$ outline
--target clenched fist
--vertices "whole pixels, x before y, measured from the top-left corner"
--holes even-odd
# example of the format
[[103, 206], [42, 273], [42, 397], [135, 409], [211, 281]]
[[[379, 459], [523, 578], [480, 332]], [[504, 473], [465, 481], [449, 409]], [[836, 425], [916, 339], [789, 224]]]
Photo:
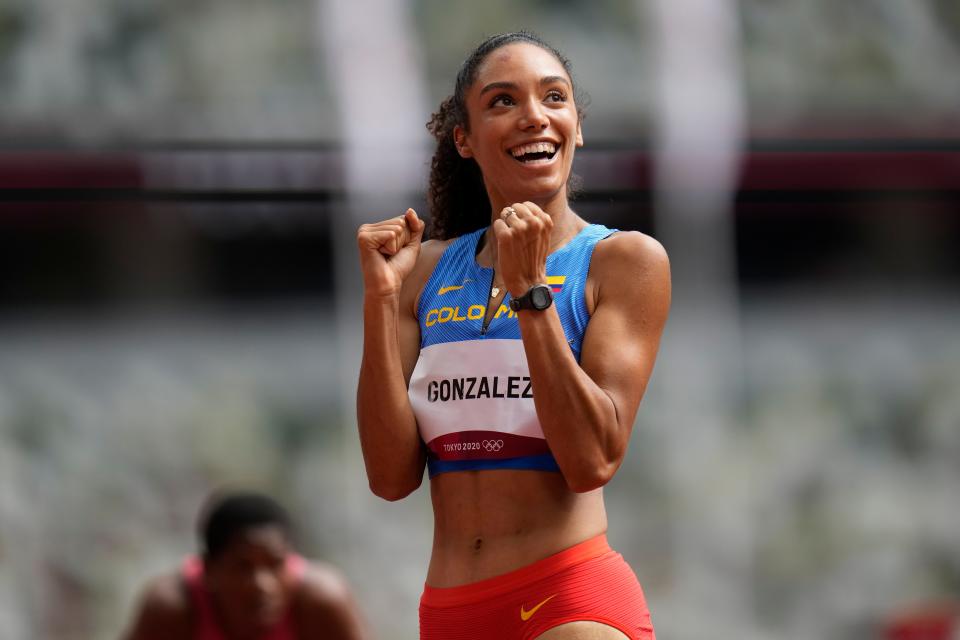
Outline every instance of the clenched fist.
[[360, 226], [357, 238], [366, 295], [386, 296], [398, 295], [404, 280], [413, 269], [419, 254], [425, 224], [417, 215], [413, 209], [407, 209], [404, 215], [379, 222]]
[[535, 284], [542, 284], [546, 282], [546, 259], [550, 251], [553, 226], [553, 219], [533, 202], [514, 203], [503, 209], [500, 218], [494, 222], [493, 229], [497, 243], [499, 267], [506, 287], [514, 297], [520, 296]]

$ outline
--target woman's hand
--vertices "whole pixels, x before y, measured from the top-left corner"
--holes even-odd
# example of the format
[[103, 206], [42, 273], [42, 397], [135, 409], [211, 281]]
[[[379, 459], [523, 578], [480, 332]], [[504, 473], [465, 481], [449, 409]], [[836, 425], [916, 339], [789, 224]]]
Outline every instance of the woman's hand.
[[533, 202], [524, 202], [511, 205], [502, 210], [500, 219], [494, 222], [493, 229], [497, 243], [499, 269], [506, 287], [514, 297], [522, 295], [535, 284], [546, 284], [546, 269], [545, 262], [550, 250], [553, 222], [551, 217]]
[[360, 225], [357, 238], [364, 281], [365, 292], [369, 295], [384, 296], [398, 296], [404, 280], [411, 272], [419, 255], [425, 223], [419, 218], [413, 209], [407, 209], [404, 215], [376, 223]]
[[363, 350], [357, 392], [357, 417], [359, 436], [370, 488], [377, 495], [388, 500], [399, 500], [421, 485], [426, 456], [408, 394], [407, 383], [418, 359], [420, 343], [420, 329], [413, 302], [418, 286], [416, 265], [421, 259], [421, 240], [425, 225], [411, 208], [404, 215], [359, 227], [357, 238], [365, 289], [363, 305]]

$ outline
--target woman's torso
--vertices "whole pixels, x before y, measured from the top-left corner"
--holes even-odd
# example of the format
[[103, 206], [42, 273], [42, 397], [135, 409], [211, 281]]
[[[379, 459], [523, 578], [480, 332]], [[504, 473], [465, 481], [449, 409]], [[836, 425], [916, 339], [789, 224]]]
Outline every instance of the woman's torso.
[[[484, 320], [493, 272], [475, 262], [476, 247], [483, 229], [448, 243], [425, 281], [416, 308], [421, 330], [421, 356], [410, 382], [411, 397], [423, 440], [428, 446], [435, 525], [433, 551], [426, 582], [435, 587], [454, 586], [488, 578], [522, 567], [606, 531], [606, 519], [601, 490], [579, 494], [570, 491], [549, 451], [536, 418], [517, 321], [506, 297], [487, 325]], [[592, 252], [597, 242], [613, 231], [591, 224], [547, 258], [547, 275], [569, 345], [578, 360], [590, 309], [587, 279]]]
[[491, 470], [440, 474], [431, 480], [431, 495], [434, 512], [434, 538], [427, 583], [435, 587], [457, 586], [500, 575], [532, 563], [606, 531], [607, 525], [601, 489], [581, 494], [571, 492], [560, 474], [535, 471]]

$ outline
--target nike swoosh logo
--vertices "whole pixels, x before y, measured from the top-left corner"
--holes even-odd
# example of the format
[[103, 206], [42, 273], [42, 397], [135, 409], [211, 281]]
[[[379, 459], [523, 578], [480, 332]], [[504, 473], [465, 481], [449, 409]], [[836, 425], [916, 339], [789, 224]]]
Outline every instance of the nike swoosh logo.
[[462, 289], [464, 285], [457, 285], [455, 286], [447, 286], [443, 287], [438, 290], [438, 295], [442, 295], [448, 292]]
[[527, 621], [543, 606], [553, 598], [554, 598], [556, 594], [554, 594], [544, 600], [528, 611], [521, 604], [520, 612], [520, 616], [522, 621]]

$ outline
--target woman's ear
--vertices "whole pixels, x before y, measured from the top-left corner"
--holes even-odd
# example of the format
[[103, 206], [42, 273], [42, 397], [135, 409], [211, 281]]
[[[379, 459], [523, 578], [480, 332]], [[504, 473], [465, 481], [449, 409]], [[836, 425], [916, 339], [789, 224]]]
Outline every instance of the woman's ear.
[[453, 132], [453, 136], [455, 145], [460, 156], [464, 158], [472, 158], [472, 152], [467, 141], [466, 133], [461, 125], [455, 125]]
[[577, 124], [576, 143], [576, 148], [580, 148], [584, 146], [584, 141], [582, 133], [580, 120]]

